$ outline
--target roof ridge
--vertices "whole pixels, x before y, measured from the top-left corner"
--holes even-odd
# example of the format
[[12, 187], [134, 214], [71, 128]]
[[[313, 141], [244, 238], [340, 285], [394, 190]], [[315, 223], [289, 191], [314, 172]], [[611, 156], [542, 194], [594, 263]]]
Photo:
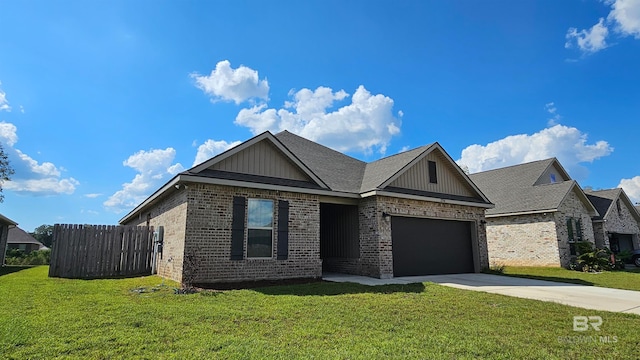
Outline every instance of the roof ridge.
[[535, 163], [539, 163], [548, 161], [557, 160], [556, 156], [551, 158], [543, 159], [518, 164], [510, 165], [493, 169], [477, 172], [470, 174], [472, 175], [486, 173], [494, 171], [503, 170], [521, 166], [534, 164]]
[[[285, 130], [279, 132], [273, 135], [277, 138], [279, 134], [285, 133], [289, 134], [306, 141], [314, 144], [314, 145], [322, 147], [330, 151], [352, 159], [362, 163], [367, 164], [367, 162], [361, 160], [336, 150], [322, 144], [318, 142], [311, 140], [289, 131], [285, 129]], [[283, 144], [285, 147], [287, 146]]]

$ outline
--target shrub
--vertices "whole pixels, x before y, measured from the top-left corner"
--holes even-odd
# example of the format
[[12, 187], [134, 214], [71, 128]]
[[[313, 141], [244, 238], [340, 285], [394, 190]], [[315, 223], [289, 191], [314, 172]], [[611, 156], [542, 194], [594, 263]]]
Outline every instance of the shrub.
[[25, 254], [24, 251], [17, 249], [11, 249], [6, 252], [5, 263], [8, 265], [48, 265], [50, 261], [51, 250], [42, 250], [30, 252], [29, 254]]
[[584, 241], [576, 242], [576, 250], [578, 254], [577, 258], [569, 264], [569, 269], [586, 272], [597, 272], [611, 270], [624, 269], [624, 262], [620, 259], [614, 256], [612, 262], [612, 252], [608, 249], [596, 248], [592, 243]]
[[485, 268], [483, 272], [485, 273], [492, 274], [504, 274], [505, 266], [504, 264], [500, 264], [498, 263], [492, 262], [490, 266], [487, 268]]

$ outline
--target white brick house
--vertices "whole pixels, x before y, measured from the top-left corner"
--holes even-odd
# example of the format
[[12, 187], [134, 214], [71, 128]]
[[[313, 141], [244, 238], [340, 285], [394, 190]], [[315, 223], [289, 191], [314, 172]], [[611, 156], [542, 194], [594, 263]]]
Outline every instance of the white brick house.
[[593, 218], [593, 225], [595, 236], [595, 242], [598, 247], [605, 247], [609, 248], [616, 253], [627, 250], [640, 249], [640, 213], [626, 194], [622, 188], [620, 188], [606, 190], [588, 191], [586, 193], [590, 201], [594, 204], [600, 215]]
[[197, 257], [196, 282], [205, 283], [321, 277], [322, 271], [351, 273], [383, 278], [405, 275], [476, 272], [488, 266], [487, 250], [484, 223], [486, 209], [493, 206], [437, 142], [370, 163], [363, 162], [285, 131], [275, 135], [265, 132], [205, 162], [177, 175], [123, 218], [121, 224], [145, 224], [164, 227], [163, 253], [158, 260], [158, 274], [181, 282], [185, 271], [185, 257]]
[[588, 241], [594, 243], [594, 234], [591, 218], [599, 214], [575, 180], [572, 180], [556, 158], [542, 160], [473, 174], [469, 176], [490, 200], [496, 204], [495, 208], [487, 210], [487, 240], [490, 263], [519, 266], [567, 266], [575, 254], [575, 241]]

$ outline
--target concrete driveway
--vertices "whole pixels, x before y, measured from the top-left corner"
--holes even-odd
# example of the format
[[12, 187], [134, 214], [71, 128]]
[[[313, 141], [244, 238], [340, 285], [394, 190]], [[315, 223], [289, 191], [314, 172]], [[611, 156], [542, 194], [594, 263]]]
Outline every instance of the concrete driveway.
[[406, 284], [420, 282], [431, 282], [446, 286], [467, 290], [479, 291], [517, 297], [558, 303], [588, 309], [610, 311], [615, 312], [640, 314], [640, 291], [634, 291], [573, 284], [477, 273], [469, 274], [435, 275], [423, 276], [401, 277], [389, 279], [379, 279], [359, 276], [340, 274], [323, 274], [323, 280], [338, 282], [352, 282], [367, 285]]

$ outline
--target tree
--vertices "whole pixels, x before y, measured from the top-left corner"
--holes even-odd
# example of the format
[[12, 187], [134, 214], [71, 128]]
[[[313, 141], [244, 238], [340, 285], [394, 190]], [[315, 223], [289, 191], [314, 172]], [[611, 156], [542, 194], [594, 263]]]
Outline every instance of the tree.
[[50, 225], [43, 224], [43, 225], [37, 227], [31, 235], [37, 240], [47, 247], [51, 248], [52, 243], [53, 239], [53, 232], [54, 226]]
[[10, 181], [10, 176], [14, 174], [14, 170], [10, 165], [7, 154], [5, 154], [4, 149], [0, 143], [0, 203], [4, 201], [4, 196], [2, 193], [2, 184], [6, 181]]

